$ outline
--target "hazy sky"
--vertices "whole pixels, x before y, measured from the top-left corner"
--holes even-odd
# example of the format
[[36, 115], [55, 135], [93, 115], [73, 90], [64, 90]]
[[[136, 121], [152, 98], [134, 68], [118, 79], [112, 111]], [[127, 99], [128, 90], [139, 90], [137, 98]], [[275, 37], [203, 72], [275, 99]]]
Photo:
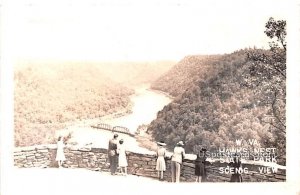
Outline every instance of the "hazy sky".
[[5, 25], [6, 41], [9, 46], [8, 50], [12, 56], [20, 58], [31, 58], [89, 60], [158, 60], [162, 59], [179, 60], [187, 55], [196, 54], [205, 54], [230, 53], [238, 49], [255, 46], [268, 48], [268, 40], [264, 32], [264, 26], [271, 15], [276, 19], [287, 19], [287, 4], [285, 0], [219, 0], [193, 1], [189, 0], [181, 1], [147, 1], [143, 0], [121, 1], [98, 1], [94, 0], [82, 1], [61, 0], [57, 1], [27, 1], [8, 7], [5, 11], [9, 25]]

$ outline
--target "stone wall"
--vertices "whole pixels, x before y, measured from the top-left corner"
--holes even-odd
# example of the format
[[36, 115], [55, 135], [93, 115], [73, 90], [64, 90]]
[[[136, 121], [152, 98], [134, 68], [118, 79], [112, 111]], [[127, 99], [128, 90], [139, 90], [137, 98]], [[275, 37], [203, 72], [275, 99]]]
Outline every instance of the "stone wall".
[[[96, 171], [109, 171], [109, 164], [107, 160], [107, 150], [100, 148], [79, 148], [72, 146], [65, 148], [65, 155], [67, 160], [65, 161], [63, 166], [66, 168], [84, 168]], [[15, 149], [14, 156], [14, 163], [16, 167], [41, 167], [45, 168], [52, 167], [58, 167], [56, 160], [55, 162], [56, 150], [56, 145], [40, 145], [42, 146], [24, 147]], [[141, 154], [132, 152], [128, 152], [128, 174], [157, 178], [157, 172], [155, 171], [156, 163], [156, 159], [155, 155], [149, 154]], [[243, 164], [243, 167], [248, 167], [248, 173], [243, 173], [243, 180], [246, 182], [281, 182], [286, 180], [286, 173], [285, 169], [278, 169], [276, 173], [260, 173], [259, 168], [261, 169], [265, 167], [251, 164]], [[226, 168], [227, 164], [218, 162], [214, 162], [207, 165], [207, 182], [229, 182], [231, 174], [221, 173], [220, 171], [220, 167]], [[194, 164], [192, 160], [184, 160], [181, 175], [181, 181], [189, 182], [193, 182], [197, 179], [194, 175]], [[171, 181], [171, 176], [170, 159], [167, 159], [166, 163], [167, 167], [165, 174], [165, 180]]]

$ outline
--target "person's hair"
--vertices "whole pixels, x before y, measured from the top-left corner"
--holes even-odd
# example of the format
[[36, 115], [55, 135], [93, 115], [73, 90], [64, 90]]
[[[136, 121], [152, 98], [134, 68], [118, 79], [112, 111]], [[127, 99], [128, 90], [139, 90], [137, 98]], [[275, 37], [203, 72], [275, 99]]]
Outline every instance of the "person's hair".
[[182, 147], [183, 149], [184, 145], [183, 141], [181, 141], [177, 143], [176, 146]]
[[112, 137], [117, 138], [118, 136], [118, 134], [114, 134], [114, 136]]
[[61, 136], [59, 136], [58, 139], [58, 141], [61, 141], [63, 137]]
[[121, 138], [121, 140], [119, 140], [119, 143], [122, 144], [124, 142]]

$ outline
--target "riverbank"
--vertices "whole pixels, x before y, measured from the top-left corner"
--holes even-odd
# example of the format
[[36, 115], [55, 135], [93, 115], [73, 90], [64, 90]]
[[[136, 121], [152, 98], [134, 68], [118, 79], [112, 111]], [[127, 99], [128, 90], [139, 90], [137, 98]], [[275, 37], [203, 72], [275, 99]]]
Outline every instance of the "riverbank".
[[129, 97], [132, 103], [132, 113], [119, 117], [114, 117], [117, 115], [113, 115], [106, 117], [102, 117], [102, 123], [108, 124], [112, 126], [120, 126], [128, 128], [131, 133], [135, 133], [140, 125], [149, 125], [152, 121], [156, 119], [157, 113], [158, 112], [163, 109], [163, 107], [169, 104], [172, 100], [162, 93], [157, 91], [153, 91], [149, 89], [149, 85], [144, 85], [135, 89], [135, 94]]
[[159, 94], [161, 94], [173, 100], [175, 99], [175, 97], [170, 95], [170, 94], [167, 93], [162, 91], [151, 88], [151, 85], [150, 88], [147, 90], [150, 90]]
[[130, 103], [127, 108], [120, 110], [117, 112], [94, 119], [90, 119], [74, 122], [67, 127], [56, 132], [56, 138], [60, 135], [65, 136], [70, 135], [71, 138], [69, 142], [76, 145], [91, 145], [101, 147], [107, 147], [108, 140], [112, 137], [112, 132], [100, 129], [95, 129], [90, 126], [102, 123], [107, 124], [113, 127], [116, 126], [121, 126], [129, 129], [130, 133], [135, 134], [135, 137], [131, 137], [127, 135], [120, 134], [120, 139], [123, 138], [128, 146], [129, 149], [133, 151], [155, 151], [157, 146], [155, 142], [149, 134], [138, 132], [139, 127], [144, 126], [146, 127], [153, 120], [155, 120], [157, 112], [160, 110], [172, 100], [166, 96], [163, 92], [149, 90], [149, 85], [143, 85], [135, 89], [135, 93], [130, 96]]
[[[133, 114], [133, 109], [135, 105], [133, 101], [134, 99], [142, 94], [146, 91], [149, 92], [153, 92], [158, 95], [166, 97], [171, 100], [170, 101], [170, 102], [175, 98], [165, 92], [153, 89], [151, 89], [149, 84], [145, 84], [135, 89], [135, 93], [129, 97], [131, 100], [126, 108], [123, 109], [113, 113], [97, 118], [80, 120], [70, 122], [66, 123], [69, 126], [76, 125], [74, 124], [85, 125], [95, 125], [99, 123], [105, 123], [106, 121], [110, 121], [118, 118], [125, 117], [131, 114]], [[142, 123], [139, 125], [147, 125], [143, 123]]]

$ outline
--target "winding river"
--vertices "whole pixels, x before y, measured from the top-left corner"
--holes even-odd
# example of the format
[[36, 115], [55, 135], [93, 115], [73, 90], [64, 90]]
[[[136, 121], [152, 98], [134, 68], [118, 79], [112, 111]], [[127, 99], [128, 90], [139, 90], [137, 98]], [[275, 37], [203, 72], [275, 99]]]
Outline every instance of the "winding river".
[[[143, 85], [135, 88], [135, 94], [129, 97], [133, 104], [132, 113], [122, 116], [114, 118], [112, 117], [104, 117], [100, 119], [92, 120], [87, 120], [82, 124], [78, 124], [67, 127], [67, 128], [57, 132], [59, 134], [65, 135], [72, 131], [72, 137], [70, 142], [74, 142], [78, 145], [84, 146], [91, 145], [98, 147], [106, 148], [108, 141], [112, 136], [112, 132], [103, 130], [95, 129], [90, 126], [90, 122], [95, 123], [99, 122], [109, 124], [112, 126], [120, 126], [127, 127], [131, 133], [134, 133], [139, 125], [147, 125], [151, 123], [156, 117], [158, 111], [162, 110], [165, 105], [169, 104], [173, 100], [169, 96], [159, 91], [151, 90], [149, 85]], [[139, 151], [148, 152], [144, 148], [140, 148], [135, 138], [128, 135], [123, 135], [123, 134], [119, 137], [124, 139], [129, 150], [134, 151]]]
[[104, 120], [103, 122], [109, 124], [113, 126], [122, 126], [127, 127], [133, 134], [137, 130], [138, 126], [143, 124], [147, 125], [151, 123], [156, 117], [158, 111], [162, 110], [164, 106], [170, 103], [172, 99], [166, 95], [158, 91], [150, 90], [150, 85], [145, 85], [135, 89], [135, 94], [130, 97], [133, 104], [132, 113], [116, 118]]

